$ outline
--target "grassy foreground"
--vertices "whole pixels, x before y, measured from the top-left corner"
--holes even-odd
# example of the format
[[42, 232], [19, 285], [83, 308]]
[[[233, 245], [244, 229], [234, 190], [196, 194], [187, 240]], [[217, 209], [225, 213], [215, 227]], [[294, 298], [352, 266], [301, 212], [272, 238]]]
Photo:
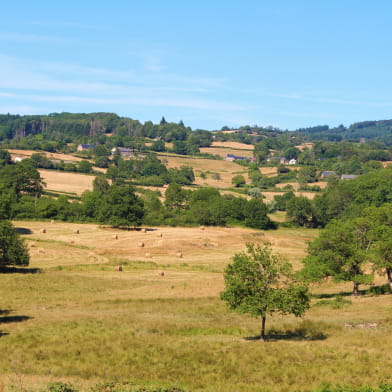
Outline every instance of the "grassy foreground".
[[[303, 320], [287, 317], [275, 317], [267, 320], [270, 342], [263, 344], [253, 339], [259, 332], [260, 321], [230, 312], [219, 299], [219, 293], [223, 288], [222, 270], [234, 253], [243, 249], [246, 241], [270, 241], [275, 249], [297, 265], [306, 247], [305, 241], [317, 235], [316, 231], [284, 229], [265, 234], [247, 229], [208, 228], [204, 231], [197, 229], [161, 228], [147, 233], [114, 231], [93, 225], [46, 224], [46, 233], [39, 233], [44, 224], [35, 222], [15, 222], [29, 243], [32, 257], [31, 266], [16, 273], [0, 274], [0, 390], [33, 390], [51, 381], [70, 382], [82, 389], [104, 381], [131, 381], [142, 384], [175, 385], [189, 391], [309, 391], [318, 388], [322, 382], [352, 385], [377, 385], [384, 381], [391, 381], [392, 351], [392, 297], [388, 295], [353, 298], [344, 294], [351, 291], [350, 285], [325, 284], [312, 288], [315, 295], [312, 308]], [[123, 265], [123, 272], [114, 271], [114, 265]], [[343, 297], [337, 300], [335, 295], [343, 292]], [[77, 227], [81, 234], [74, 234]], [[158, 274], [163, 269], [164, 277]]]

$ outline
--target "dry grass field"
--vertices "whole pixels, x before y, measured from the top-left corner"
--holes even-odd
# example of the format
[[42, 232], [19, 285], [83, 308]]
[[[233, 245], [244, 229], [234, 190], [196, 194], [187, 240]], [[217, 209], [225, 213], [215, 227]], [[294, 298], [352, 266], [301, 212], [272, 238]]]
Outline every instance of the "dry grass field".
[[232, 149], [243, 150], [248, 150], [253, 151], [254, 147], [254, 145], [244, 144], [246, 143], [234, 142], [213, 142], [211, 146], [212, 147], [223, 147]]
[[33, 150], [24, 150], [8, 149], [9, 152], [13, 158], [17, 156], [20, 157], [29, 157], [33, 154], [36, 153], [40, 153], [44, 154], [50, 159], [54, 159], [68, 161], [72, 161], [77, 162], [82, 160], [84, 159], [68, 154], [54, 153], [37, 151]]
[[46, 184], [45, 189], [49, 191], [72, 193], [80, 195], [87, 190], [92, 190], [92, 184], [95, 177], [91, 175], [89, 175], [78, 173], [70, 173], [52, 170], [48, 170], [40, 169], [39, 171], [41, 176]]
[[224, 158], [228, 154], [232, 154], [249, 158], [253, 157], [253, 150], [245, 150], [235, 149], [224, 147], [203, 147], [199, 149], [201, 153], [207, 153], [220, 156]]
[[[271, 242], [274, 250], [284, 255], [298, 268], [305, 253], [306, 243], [317, 235], [317, 230], [283, 229], [269, 232], [238, 228], [149, 228], [145, 233], [141, 230], [116, 230], [91, 224], [79, 225], [66, 223], [14, 222], [26, 239], [31, 255], [31, 265], [17, 273], [0, 274], [0, 300], [0, 384], [3, 391], [24, 391], [37, 389], [49, 381], [59, 380], [87, 388], [100, 381], [132, 381], [145, 384], [176, 385], [188, 391], [309, 391], [324, 382], [375, 385], [390, 378], [392, 331], [391, 296], [351, 298], [338, 309], [333, 308], [335, 294], [351, 292], [351, 285], [329, 282], [311, 288], [316, 295], [304, 320], [278, 316], [267, 319], [267, 328], [270, 341], [264, 344], [244, 338], [257, 336], [260, 321], [229, 311], [218, 297], [223, 285], [222, 271], [233, 254], [244, 249], [246, 242]], [[377, 323], [376, 328], [356, 327], [367, 323]], [[114, 270], [119, 264], [124, 268], [122, 272]], [[354, 326], [346, 329], [346, 322]], [[47, 233], [39, 233], [44, 227]]]

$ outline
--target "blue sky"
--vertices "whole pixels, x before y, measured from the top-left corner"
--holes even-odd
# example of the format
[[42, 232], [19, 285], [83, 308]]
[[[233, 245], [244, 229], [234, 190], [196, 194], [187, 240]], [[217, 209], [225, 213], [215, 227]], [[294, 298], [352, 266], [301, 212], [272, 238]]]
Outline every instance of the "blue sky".
[[225, 125], [232, 127], [250, 124], [271, 125], [286, 129], [326, 124], [333, 126], [361, 121], [392, 118], [392, 22], [392, 1], [335, 0], [325, 1], [204, 0], [194, 1], [98, 1], [17, 1], [2, 3], [0, 21], [0, 113], [45, 114], [56, 112], [111, 112], [143, 121], [159, 122], [163, 115], [169, 121], [182, 121], [193, 128], [218, 129]]

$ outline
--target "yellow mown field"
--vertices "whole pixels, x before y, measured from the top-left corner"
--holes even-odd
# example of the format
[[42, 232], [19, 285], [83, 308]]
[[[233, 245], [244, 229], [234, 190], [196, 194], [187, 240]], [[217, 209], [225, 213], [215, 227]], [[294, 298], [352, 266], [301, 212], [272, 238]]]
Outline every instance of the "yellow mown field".
[[[69, 382], [85, 392], [98, 382], [125, 381], [147, 385], [178, 386], [189, 392], [310, 391], [324, 382], [358, 385], [367, 384], [374, 385], [390, 377], [392, 322], [390, 314], [390, 296], [350, 298], [351, 285], [328, 282], [313, 287], [312, 307], [303, 320], [288, 316], [269, 317], [267, 321], [268, 342], [263, 344], [250, 338], [259, 334], [259, 320], [230, 311], [218, 297], [224, 285], [222, 272], [234, 253], [244, 250], [246, 242], [271, 243], [274, 250], [285, 256], [298, 268], [306, 249], [306, 242], [317, 235], [317, 230], [291, 229], [264, 231], [236, 228], [177, 228], [161, 227], [127, 231], [107, 228], [92, 224], [51, 223], [18, 221], [14, 223], [26, 240], [31, 254], [31, 265], [17, 273], [1, 274], [0, 349], [0, 384], [5, 391], [24, 390], [39, 391], [49, 381]], [[343, 292], [347, 303], [337, 310], [321, 303], [323, 296], [327, 298]], [[377, 325], [373, 329], [355, 327], [369, 323]], [[121, 264], [123, 272], [114, 270]], [[345, 328], [346, 322], [354, 327]]]

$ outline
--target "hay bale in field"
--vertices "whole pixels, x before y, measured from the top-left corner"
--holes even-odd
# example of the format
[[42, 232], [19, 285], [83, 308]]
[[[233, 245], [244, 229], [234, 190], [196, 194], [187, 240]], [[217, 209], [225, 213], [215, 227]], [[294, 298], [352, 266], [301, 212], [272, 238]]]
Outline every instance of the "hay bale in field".
[[45, 253], [45, 250], [42, 248], [38, 248], [38, 253], [43, 254]]
[[147, 233], [147, 229], [145, 228], [143, 228], [142, 231], [143, 233]]
[[114, 271], [122, 272], [123, 271], [123, 267], [120, 265], [114, 267]]
[[141, 242], [137, 245], [139, 245], [139, 247], [143, 248], [145, 246], [144, 242]]
[[200, 230], [204, 231], [205, 230], [205, 226], [200, 226]]
[[179, 252], [178, 251], [176, 255], [178, 258], [182, 258], [183, 257], [183, 253], [180, 251]]
[[118, 239], [118, 235], [117, 234], [113, 234], [115, 235], [112, 235], [112, 239], [116, 239], [117, 240]]
[[163, 233], [161, 231], [158, 235], [158, 237], [162, 238], [163, 237]]
[[50, 220], [52, 221], [49, 223], [54, 224], [55, 224], [55, 221], [54, 220]]
[[74, 234], [80, 234], [80, 230], [79, 229], [75, 229], [74, 232]]
[[147, 258], [151, 258], [151, 253], [147, 252], [146, 254], [145, 252], [145, 257]]
[[74, 240], [69, 240], [71, 241], [68, 243], [73, 244], [76, 242]]
[[29, 245], [31, 247], [36, 247], [36, 243], [34, 242], [30, 242]]
[[158, 276], [162, 276], [162, 278], [165, 274], [163, 270], [160, 270], [157, 272]]
[[46, 229], [45, 228], [41, 228], [40, 231], [40, 233], [46, 233]]

